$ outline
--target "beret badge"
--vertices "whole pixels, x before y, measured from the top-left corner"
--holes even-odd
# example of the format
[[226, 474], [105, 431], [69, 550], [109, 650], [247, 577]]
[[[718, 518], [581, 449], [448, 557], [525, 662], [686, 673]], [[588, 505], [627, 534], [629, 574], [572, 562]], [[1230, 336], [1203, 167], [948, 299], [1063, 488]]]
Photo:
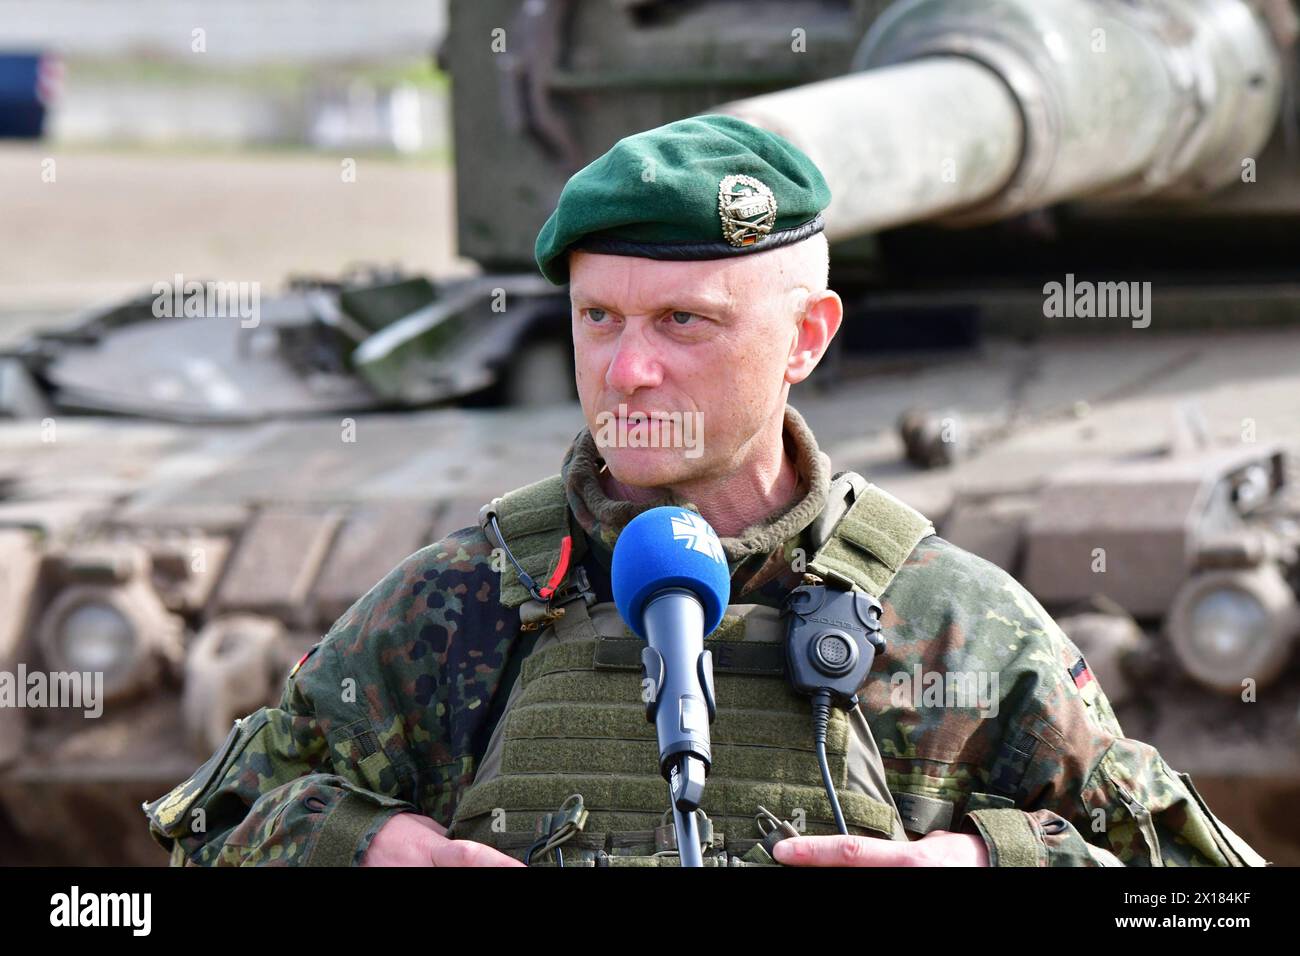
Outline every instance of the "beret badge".
[[771, 231], [776, 220], [777, 204], [772, 190], [758, 179], [744, 175], [728, 175], [720, 182], [718, 203], [723, 235], [727, 242], [734, 247], [745, 247], [757, 244]]

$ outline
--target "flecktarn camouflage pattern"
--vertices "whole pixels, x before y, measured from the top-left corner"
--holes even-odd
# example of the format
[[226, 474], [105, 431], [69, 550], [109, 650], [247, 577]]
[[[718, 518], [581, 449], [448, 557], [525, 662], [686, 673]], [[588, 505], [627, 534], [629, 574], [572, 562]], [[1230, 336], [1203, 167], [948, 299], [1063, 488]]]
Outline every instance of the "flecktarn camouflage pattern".
[[[986, 840], [993, 865], [1259, 866], [1263, 860], [1210, 813], [1186, 777], [1169, 768], [1153, 748], [1126, 737], [1082, 656], [1028, 592], [1002, 570], [932, 535], [912, 551], [880, 598], [887, 649], [861, 694], [863, 711], [880, 751], [889, 788], [913, 836], [938, 829], [974, 831]], [[396, 812], [416, 811], [447, 825], [472, 784], [509, 694], [538, 636], [520, 628], [520, 609], [501, 602], [502, 565], [480, 528], [464, 529], [410, 556], [345, 613], [289, 678], [278, 706], [257, 711], [237, 724], [224, 746], [179, 787], [146, 807], [151, 830], [177, 863], [204, 865], [356, 864], [381, 826]], [[809, 526], [828, 504], [829, 463], [798, 414], [789, 410], [786, 427], [807, 495], [743, 537], [722, 539], [733, 570], [732, 602], [775, 605], [803, 576], [794, 568], [809, 544]], [[609, 602], [608, 561], [617, 530], [642, 508], [604, 498], [595, 475], [599, 460], [585, 431], [564, 460], [563, 486], [574, 525], [584, 533], [575, 556], [599, 602]]]

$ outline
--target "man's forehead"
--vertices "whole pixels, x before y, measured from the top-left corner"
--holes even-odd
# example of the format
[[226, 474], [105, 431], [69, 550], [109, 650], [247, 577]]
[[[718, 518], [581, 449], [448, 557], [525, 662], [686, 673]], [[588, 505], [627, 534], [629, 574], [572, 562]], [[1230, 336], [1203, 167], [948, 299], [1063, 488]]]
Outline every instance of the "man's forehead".
[[748, 281], [746, 265], [738, 260], [668, 261], [636, 257], [574, 252], [570, 258], [570, 293], [574, 302], [599, 303], [632, 311], [650, 311], [667, 307], [719, 312], [729, 308], [742, 295]]

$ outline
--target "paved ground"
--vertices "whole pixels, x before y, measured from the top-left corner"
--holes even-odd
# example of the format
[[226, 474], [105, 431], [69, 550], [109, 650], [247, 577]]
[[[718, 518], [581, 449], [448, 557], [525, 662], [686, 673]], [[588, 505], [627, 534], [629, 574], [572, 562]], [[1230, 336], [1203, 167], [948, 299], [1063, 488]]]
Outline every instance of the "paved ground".
[[[469, 267], [454, 256], [453, 177], [447, 164], [357, 156], [355, 182], [343, 182], [343, 158], [292, 152], [209, 154], [54, 149], [40, 144], [0, 147], [0, 344], [11, 342], [32, 326], [56, 324], [71, 310], [143, 290], [180, 272], [188, 278], [261, 282], [266, 295], [293, 273], [335, 273], [354, 263], [402, 264], [410, 269], [443, 275]], [[52, 160], [54, 182], [42, 179]]]

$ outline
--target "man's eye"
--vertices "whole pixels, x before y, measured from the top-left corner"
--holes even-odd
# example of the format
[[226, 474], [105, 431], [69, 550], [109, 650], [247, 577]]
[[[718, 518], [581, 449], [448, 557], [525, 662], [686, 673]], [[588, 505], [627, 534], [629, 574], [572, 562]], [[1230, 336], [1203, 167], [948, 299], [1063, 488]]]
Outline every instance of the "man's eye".
[[597, 323], [603, 323], [608, 316], [606, 310], [595, 308], [589, 308], [585, 310], [586, 317], [591, 321]]
[[673, 311], [671, 316], [675, 324], [682, 325], [690, 324], [692, 320], [700, 318], [697, 314], [685, 311]]

